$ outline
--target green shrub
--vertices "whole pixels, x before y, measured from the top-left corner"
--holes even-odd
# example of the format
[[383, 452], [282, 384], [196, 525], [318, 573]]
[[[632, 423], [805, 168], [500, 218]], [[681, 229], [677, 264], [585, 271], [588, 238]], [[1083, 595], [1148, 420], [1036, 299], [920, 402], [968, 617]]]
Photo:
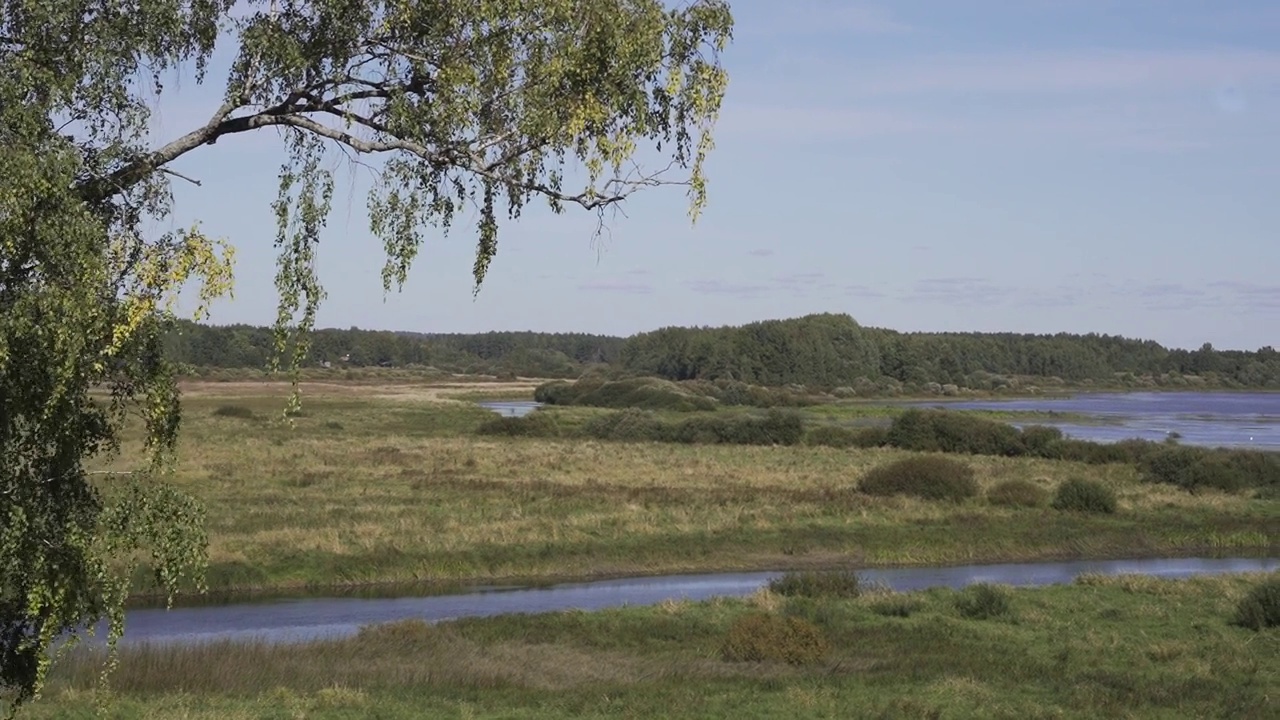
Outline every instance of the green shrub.
[[1056, 510], [1106, 514], [1115, 513], [1117, 506], [1117, 500], [1114, 492], [1109, 488], [1094, 480], [1079, 478], [1070, 478], [1057, 487], [1051, 506]]
[[809, 664], [820, 661], [827, 653], [828, 645], [819, 628], [811, 622], [798, 617], [783, 617], [766, 613], [750, 613], [739, 617], [731, 624], [721, 648], [722, 657], [729, 662], [751, 662], [780, 661], [795, 665]]
[[1250, 488], [1262, 488], [1280, 486], [1280, 459], [1273, 453], [1239, 449], [1232, 450], [1224, 449], [1209, 450], [1204, 448], [1180, 446], [1165, 446], [1143, 458], [1139, 466], [1144, 481], [1170, 484], [1192, 491], [1202, 488], [1211, 488], [1232, 492]]
[[257, 415], [251, 408], [241, 405], [221, 405], [214, 410], [212, 414], [217, 417], [223, 417], [245, 419], [254, 419]]
[[805, 428], [803, 419], [794, 411], [770, 410], [765, 417], [710, 415], [692, 417], [680, 422], [670, 429], [669, 438], [678, 442], [698, 444], [793, 445], [803, 440]]
[[771, 591], [779, 595], [791, 597], [824, 598], [822, 597], [849, 598], [857, 597], [861, 592], [861, 580], [855, 572], [846, 570], [825, 572], [817, 571], [789, 572], [770, 581], [768, 586]]
[[965, 588], [955, 599], [955, 605], [960, 614], [966, 618], [979, 620], [1000, 617], [1009, 614], [1011, 607], [1008, 595], [1004, 590], [988, 583], [978, 583]]
[[1029, 481], [1018, 479], [1012, 479], [1001, 482], [987, 491], [987, 499], [990, 504], [1011, 507], [1037, 507], [1045, 505], [1050, 497], [1048, 491]]
[[671, 433], [669, 427], [650, 411], [635, 409], [628, 409], [599, 415], [591, 418], [583, 424], [581, 431], [584, 436], [596, 439], [630, 442], [660, 442], [668, 439]]
[[1063, 434], [1061, 429], [1053, 426], [1032, 425], [1022, 428], [1021, 433], [1022, 442], [1028, 454], [1043, 457], [1053, 443], [1063, 439]]
[[815, 446], [824, 446], [838, 448], [847, 448], [857, 446], [859, 431], [853, 429], [835, 425], [820, 425], [810, 429], [804, 439], [806, 445]]
[[1254, 587], [1237, 605], [1233, 623], [1242, 627], [1258, 630], [1280, 626], [1280, 575], [1277, 575]]
[[530, 437], [560, 437], [562, 433], [557, 420], [551, 413], [535, 411], [523, 416], [517, 417], [495, 417], [480, 424], [476, 429], [476, 433], [483, 436]]
[[918, 451], [960, 453], [1005, 456], [1021, 456], [1027, 453], [1021, 434], [1014, 426], [963, 413], [932, 409], [911, 409], [894, 418], [888, 431], [888, 442], [895, 447]]
[[872, 495], [907, 495], [929, 500], [945, 500], [958, 501], [977, 495], [978, 488], [973, 469], [965, 463], [943, 456], [920, 456], [903, 459], [873, 468], [864, 475], [859, 486], [862, 492]]

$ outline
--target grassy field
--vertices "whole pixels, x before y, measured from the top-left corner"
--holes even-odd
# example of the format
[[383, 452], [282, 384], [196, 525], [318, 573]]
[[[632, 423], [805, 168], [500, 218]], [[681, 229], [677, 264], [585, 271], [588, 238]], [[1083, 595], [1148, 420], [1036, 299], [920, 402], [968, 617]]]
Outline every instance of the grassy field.
[[[493, 414], [452, 397], [459, 393], [521, 394], [532, 387], [528, 382], [505, 386], [317, 383], [305, 387], [304, 415], [289, 429], [271, 421], [283, 409], [284, 386], [230, 382], [187, 385], [180, 462], [174, 481], [205, 502], [210, 542], [210, 587], [214, 590], [289, 589], [388, 582], [563, 578], [661, 572], [948, 563], [1260, 551], [1280, 545], [1280, 503], [1212, 492], [1193, 495], [1173, 488], [1140, 483], [1129, 465], [1092, 466], [1024, 458], [966, 457], [984, 490], [1006, 479], [1024, 479], [1049, 490], [1071, 476], [1093, 477], [1116, 490], [1120, 509], [1115, 515], [1080, 515], [1043, 507], [1008, 508], [977, 499], [953, 504], [861, 494], [854, 487], [867, 469], [910, 454], [894, 450], [607, 443], [572, 440], [478, 438], [472, 430]], [[547, 410], [571, 425], [599, 412], [588, 407]]]
[[[1133, 577], [1083, 577], [1071, 585], [992, 592], [937, 590], [907, 595], [868, 590], [855, 597], [782, 597], [766, 589], [747, 599], [479, 619], [429, 626], [415, 621], [368, 629], [352, 639], [297, 646], [233, 643], [194, 647], [124, 649], [109, 697], [93, 691], [97, 668], [87, 651], [55, 666], [46, 698], [31, 707], [31, 718], [91, 718], [99, 701], [113, 718], [560, 718], [564, 717], [903, 718], [1273, 718], [1280, 714], [1280, 633], [1239, 628], [1230, 623], [1237, 600], [1266, 576], [1236, 575], [1178, 581]], [[817, 638], [807, 662], [741, 661], [726, 652], [726, 642], [746, 614], [806, 620]]]

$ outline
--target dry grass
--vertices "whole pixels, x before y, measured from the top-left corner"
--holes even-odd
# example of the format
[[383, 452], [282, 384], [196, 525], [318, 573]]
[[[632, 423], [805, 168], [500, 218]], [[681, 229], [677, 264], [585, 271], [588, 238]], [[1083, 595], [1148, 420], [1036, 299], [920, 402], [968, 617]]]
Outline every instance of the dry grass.
[[[1226, 548], [1275, 544], [1280, 521], [1276, 504], [1223, 493], [1188, 494], [1171, 487], [1139, 483], [1135, 470], [1126, 466], [1093, 466], [1026, 458], [965, 457], [983, 491], [1008, 480], [1028, 480], [1048, 492], [1073, 474], [1094, 478], [1117, 491], [1121, 511], [1112, 518], [1072, 518], [1048, 509], [993, 507], [980, 500], [950, 505], [903, 497], [873, 498], [855, 491], [857, 480], [871, 468], [912, 455], [899, 450], [607, 443], [577, 440], [495, 440], [472, 437], [469, 430], [492, 414], [463, 404], [431, 401], [424, 396], [390, 400], [379, 386], [309, 388], [303, 415], [290, 430], [268, 419], [282, 407], [283, 386], [266, 391], [256, 383], [215, 383], [189, 389], [176, 483], [200, 498], [208, 509], [212, 587], [290, 586], [432, 579], [471, 579], [539, 575], [580, 577], [613, 573], [818, 566], [852, 559], [869, 565], [1187, 552], [1215, 544]], [[256, 419], [215, 416], [213, 411], [232, 402], [254, 409]]]

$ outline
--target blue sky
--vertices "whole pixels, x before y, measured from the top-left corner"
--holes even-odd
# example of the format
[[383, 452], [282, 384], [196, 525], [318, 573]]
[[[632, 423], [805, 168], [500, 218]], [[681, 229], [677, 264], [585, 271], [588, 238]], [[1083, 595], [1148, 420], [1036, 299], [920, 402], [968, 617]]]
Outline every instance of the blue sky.
[[[470, 293], [474, 235], [461, 222], [448, 237], [428, 237], [402, 292], [382, 294], [382, 245], [370, 236], [365, 209], [366, 171], [339, 171], [339, 188], [317, 263], [328, 294], [318, 324], [439, 332], [531, 329], [627, 334], [668, 325], [722, 325], [820, 312], [846, 312], [865, 325], [924, 331], [1102, 332], [1153, 339], [1172, 346], [1252, 349], [1280, 343], [1280, 6], [1273, 0], [900, 0], [890, 3], [737, 1], [735, 40], [723, 59], [732, 77], [709, 167], [711, 203], [695, 227], [688, 222], [685, 194], [676, 187], [634, 196], [603, 237], [593, 242], [594, 216], [581, 211], [556, 217], [540, 208], [501, 228], [500, 250], [478, 299]], [[230, 137], [183, 157], [174, 168], [203, 182], [200, 188], [177, 182], [177, 226], [194, 221], [238, 247], [236, 296], [213, 307], [212, 322], [269, 324], [275, 312], [272, 200], [281, 153], [274, 131]], [[160, 141], [200, 125], [216, 105], [217, 94], [188, 82], [163, 100], [154, 123]]]

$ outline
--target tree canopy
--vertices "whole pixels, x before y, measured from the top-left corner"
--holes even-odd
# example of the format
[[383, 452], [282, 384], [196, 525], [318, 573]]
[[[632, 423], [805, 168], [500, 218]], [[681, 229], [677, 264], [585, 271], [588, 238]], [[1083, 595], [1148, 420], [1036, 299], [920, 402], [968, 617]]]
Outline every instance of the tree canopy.
[[[477, 292], [498, 249], [498, 227], [539, 197], [559, 213], [569, 205], [599, 212], [643, 188], [669, 184], [685, 187], [694, 219], [707, 200], [703, 168], [727, 79], [719, 55], [731, 38], [732, 16], [724, 0], [696, 0], [669, 7], [657, 0], [0, 0], [0, 491], [0, 707], [15, 709], [39, 690], [54, 639], [109, 618], [112, 643], [122, 630], [122, 604], [141, 550], [150, 552], [157, 579], [172, 592], [183, 577], [200, 578], [204, 545], [197, 505], [162, 482], [181, 418], [172, 369], [162, 349], [178, 289], [199, 280], [202, 306], [230, 290], [231, 249], [194, 228], [164, 233], [147, 232], [172, 214], [173, 161], [237, 134], [275, 127], [288, 151], [276, 200], [279, 305], [274, 341], [295, 363], [303, 356], [323, 291], [313, 263], [335, 188], [327, 156], [339, 152], [371, 156], [375, 182], [368, 199], [372, 233], [385, 247], [384, 292], [403, 282], [426, 232], [447, 232], [461, 210], [477, 208], [474, 276]], [[182, 68], [220, 89], [222, 100], [203, 123], [176, 137], [152, 138], [149, 117], [167, 79]], [[120, 452], [122, 428], [135, 417], [145, 430], [147, 462]], [[129, 474], [89, 474], [85, 464], [113, 459]], [[210, 77], [215, 49], [233, 58], [222, 79]]]

